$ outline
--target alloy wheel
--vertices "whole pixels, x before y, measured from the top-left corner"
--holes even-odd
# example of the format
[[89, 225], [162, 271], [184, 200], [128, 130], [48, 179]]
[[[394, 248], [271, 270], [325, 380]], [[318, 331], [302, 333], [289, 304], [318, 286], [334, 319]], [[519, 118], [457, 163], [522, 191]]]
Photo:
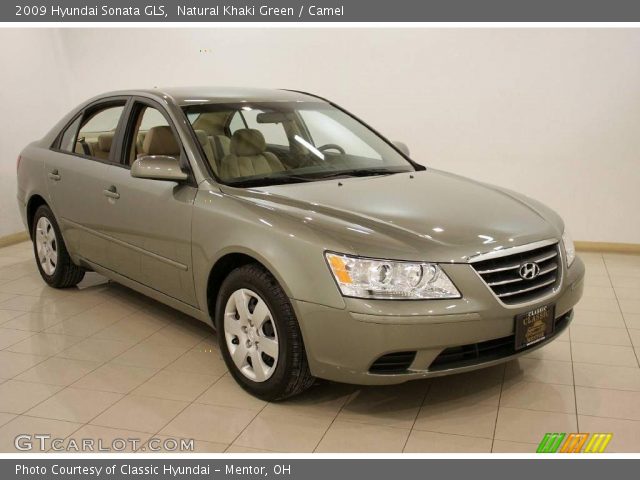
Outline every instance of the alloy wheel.
[[58, 244], [54, 228], [50, 221], [45, 217], [41, 217], [38, 221], [36, 225], [35, 237], [38, 260], [42, 269], [46, 275], [51, 276], [55, 273], [58, 261]]
[[227, 301], [224, 314], [224, 334], [229, 353], [235, 365], [244, 376], [255, 382], [264, 382], [272, 376], [276, 368], [279, 354], [278, 336], [275, 322], [271, 312], [263, 299], [256, 293], [248, 289], [239, 289], [232, 293]]

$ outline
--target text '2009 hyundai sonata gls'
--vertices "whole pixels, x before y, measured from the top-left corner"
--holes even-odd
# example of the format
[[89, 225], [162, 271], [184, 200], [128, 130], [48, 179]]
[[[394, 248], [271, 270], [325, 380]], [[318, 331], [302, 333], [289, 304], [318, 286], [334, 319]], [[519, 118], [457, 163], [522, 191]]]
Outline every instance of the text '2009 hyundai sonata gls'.
[[327, 100], [306, 93], [257, 89], [197, 88], [113, 92], [88, 101], [62, 119], [44, 138], [25, 147], [18, 161], [18, 203], [32, 239], [40, 274], [51, 287], [74, 287], [90, 269], [214, 326], [223, 357], [238, 384], [263, 399], [282, 399], [305, 390], [317, 378], [360, 384], [386, 384], [465, 371], [501, 363], [546, 344], [567, 328], [583, 289], [584, 268], [558, 214], [541, 204], [520, 194], [422, 166], [409, 158], [405, 145], [392, 143], [351, 114]]

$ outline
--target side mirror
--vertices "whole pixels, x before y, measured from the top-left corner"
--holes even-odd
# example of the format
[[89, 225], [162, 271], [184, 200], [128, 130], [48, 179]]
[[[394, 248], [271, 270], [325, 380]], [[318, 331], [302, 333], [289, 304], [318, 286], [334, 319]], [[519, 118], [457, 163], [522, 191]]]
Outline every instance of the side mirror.
[[134, 161], [130, 173], [132, 177], [156, 180], [161, 180], [181, 182], [188, 179], [188, 174], [182, 171], [179, 161], [175, 157], [160, 155], [149, 155], [141, 157]]
[[410, 155], [410, 151], [408, 147], [405, 143], [398, 141], [393, 141], [394, 146], [399, 150], [406, 156], [409, 157]]

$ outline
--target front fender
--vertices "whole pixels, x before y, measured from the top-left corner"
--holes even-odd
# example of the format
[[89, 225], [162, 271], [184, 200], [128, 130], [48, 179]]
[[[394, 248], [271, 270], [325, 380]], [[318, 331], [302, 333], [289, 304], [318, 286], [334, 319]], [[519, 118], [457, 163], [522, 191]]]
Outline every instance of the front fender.
[[193, 271], [198, 303], [203, 311], [207, 311], [207, 286], [210, 273], [217, 261], [232, 252], [248, 255], [264, 265], [276, 278], [290, 299], [321, 304], [337, 308], [345, 308], [345, 304], [324, 258], [324, 250], [346, 251], [346, 246], [338, 243], [335, 239], [320, 235], [297, 218], [281, 214], [273, 209], [251, 203], [221, 193], [214, 189], [200, 189], [195, 199], [192, 232]]

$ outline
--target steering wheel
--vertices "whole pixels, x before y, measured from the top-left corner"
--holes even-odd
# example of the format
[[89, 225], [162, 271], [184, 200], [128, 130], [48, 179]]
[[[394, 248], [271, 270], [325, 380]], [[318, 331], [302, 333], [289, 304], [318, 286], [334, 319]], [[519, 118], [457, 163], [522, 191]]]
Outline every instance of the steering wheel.
[[342, 154], [346, 153], [344, 149], [340, 146], [336, 144], [333, 144], [329, 143], [331, 144], [326, 144], [317, 148], [318, 150], [322, 152], [326, 150], [333, 149], [338, 151]]

